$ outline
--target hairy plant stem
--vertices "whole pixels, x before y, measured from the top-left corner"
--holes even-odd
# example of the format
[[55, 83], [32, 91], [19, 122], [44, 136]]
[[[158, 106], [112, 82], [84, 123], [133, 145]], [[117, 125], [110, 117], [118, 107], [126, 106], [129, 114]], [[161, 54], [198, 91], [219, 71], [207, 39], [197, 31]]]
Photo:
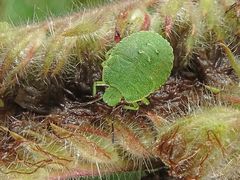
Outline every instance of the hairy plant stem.
[[[64, 179], [72, 177], [93, 176], [101, 177], [105, 174], [134, 170], [159, 168], [161, 160], [168, 167], [171, 176], [178, 178], [193, 179], [226, 178], [239, 178], [238, 162], [239, 158], [239, 110], [232, 108], [239, 105], [239, 88], [236, 84], [238, 80], [227, 60], [218, 42], [224, 42], [225, 46], [231, 51], [231, 57], [239, 58], [239, 3], [231, 0], [214, 1], [198, 0], [200, 1], [180, 0], [161, 1], [153, 0], [137, 0], [135, 1], [121, 1], [117, 3], [110, 3], [102, 7], [88, 10], [68, 16], [20, 27], [15, 27], [4, 22], [0, 23], [0, 135], [0, 179]], [[174, 50], [175, 59], [172, 74], [167, 83], [149, 97], [150, 105], [141, 105], [140, 111], [134, 112], [122, 110], [122, 104], [115, 108], [110, 108], [96, 97], [91, 97], [92, 87], [94, 81], [101, 79], [101, 64], [105, 59], [107, 52], [120, 40], [130, 34], [142, 30], [151, 30], [159, 33], [169, 40]], [[217, 95], [213, 95], [202, 84], [229, 90], [221, 92]]]

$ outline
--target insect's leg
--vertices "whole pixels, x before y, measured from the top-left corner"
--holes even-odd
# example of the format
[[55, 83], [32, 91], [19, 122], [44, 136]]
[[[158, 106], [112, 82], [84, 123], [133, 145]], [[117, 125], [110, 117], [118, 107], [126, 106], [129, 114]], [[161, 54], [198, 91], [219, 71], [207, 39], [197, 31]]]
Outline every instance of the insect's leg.
[[93, 96], [97, 95], [96, 94], [96, 87], [99, 86], [106, 86], [105, 82], [101, 81], [96, 81], [95, 83], [94, 81], [93, 88]]
[[148, 99], [147, 98], [143, 98], [141, 101], [146, 105], [149, 105], [150, 103]]
[[125, 104], [124, 109], [133, 110], [138, 110], [139, 108], [139, 106], [137, 102], [135, 102], [130, 105], [126, 105]]

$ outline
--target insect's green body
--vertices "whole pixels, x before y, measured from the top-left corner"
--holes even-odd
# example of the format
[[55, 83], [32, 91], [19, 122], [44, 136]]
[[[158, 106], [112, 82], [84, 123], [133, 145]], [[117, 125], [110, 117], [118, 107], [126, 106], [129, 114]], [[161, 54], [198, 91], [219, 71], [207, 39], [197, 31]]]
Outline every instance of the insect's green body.
[[107, 85], [108, 87], [103, 95], [103, 99], [108, 105], [113, 106], [117, 105], [123, 97], [126, 102], [134, 105], [133, 109], [138, 109], [137, 102], [142, 101], [147, 103], [146, 97], [148, 96], [162, 85], [165, 83], [171, 72], [174, 57], [173, 55], [173, 51], [168, 41], [158, 34], [153, 32], [142, 31], [142, 32], [135, 33], [125, 38], [112, 49], [108, 58], [105, 62], [102, 63], [103, 68], [102, 81], [100, 82], [96, 82], [96, 85]]

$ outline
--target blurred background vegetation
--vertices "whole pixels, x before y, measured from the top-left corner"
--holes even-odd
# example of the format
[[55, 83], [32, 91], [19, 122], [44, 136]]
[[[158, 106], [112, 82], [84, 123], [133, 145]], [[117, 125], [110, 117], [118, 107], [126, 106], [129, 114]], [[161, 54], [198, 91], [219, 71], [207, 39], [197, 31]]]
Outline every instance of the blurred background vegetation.
[[77, 11], [85, 7], [93, 7], [100, 4], [104, 3], [110, 0], [0, 0], [0, 21], [6, 21], [11, 22], [15, 24], [20, 24], [28, 22], [34, 22], [43, 20], [50, 16], [57, 16], [67, 14], [71, 13], [69, 12]]

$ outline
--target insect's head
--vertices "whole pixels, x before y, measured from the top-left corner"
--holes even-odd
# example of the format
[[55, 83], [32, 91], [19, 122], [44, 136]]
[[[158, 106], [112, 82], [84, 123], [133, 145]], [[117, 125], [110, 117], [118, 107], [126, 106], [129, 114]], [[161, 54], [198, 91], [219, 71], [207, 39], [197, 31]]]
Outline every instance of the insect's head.
[[143, 30], [148, 30], [150, 26], [150, 18], [148, 13], [142, 8], [138, 8], [128, 7], [128, 8], [120, 12], [117, 18], [115, 29], [115, 35], [114, 39], [117, 43], [123, 38], [135, 32], [137, 32]]

